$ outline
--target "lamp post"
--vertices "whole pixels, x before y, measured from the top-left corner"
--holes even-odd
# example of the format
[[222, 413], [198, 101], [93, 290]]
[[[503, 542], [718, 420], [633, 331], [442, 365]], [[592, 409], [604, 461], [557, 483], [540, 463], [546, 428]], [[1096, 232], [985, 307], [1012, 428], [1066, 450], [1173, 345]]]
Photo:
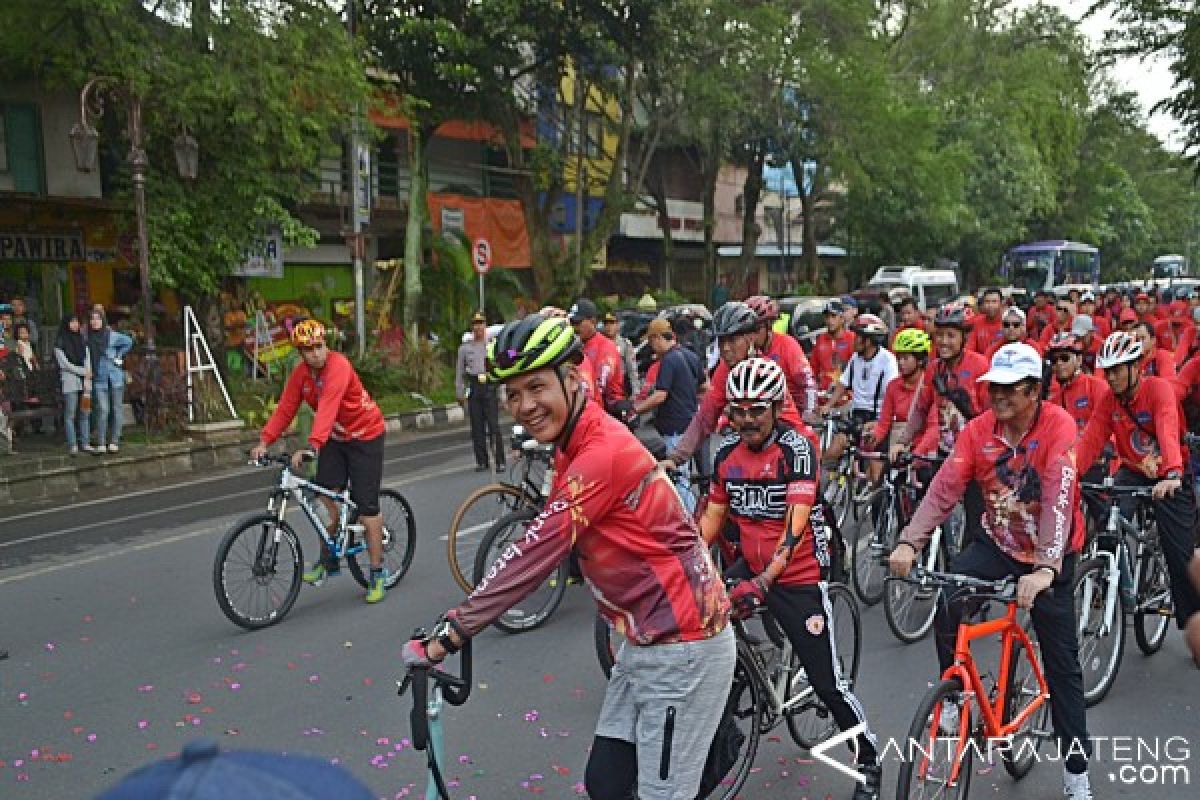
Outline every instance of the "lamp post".
[[[98, 88], [107, 84], [126, 101], [128, 119], [127, 135], [130, 143], [128, 158], [131, 168], [138, 241], [138, 262], [143, 312], [143, 321], [147, 362], [154, 362], [157, 358], [155, 333], [152, 311], [153, 302], [148, 255], [149, 251], [146, 218], [145, 187], [148, 159], [142, 144], [142, 110], [141, 99], [132, 88], [121, 85], [117, 79], [107, 76], [99, 76], [87, 81], [80, 95], [80, 120], [72, 128], [69, 134], [78, 171], [91, 172], [97, 168], [99, 134], [94, 124], [104, 113], [104, 100]], [[193, 180], [198, 172], [198, 144], [184, 127], [174, 141], [177, 168], [182, 178]]]

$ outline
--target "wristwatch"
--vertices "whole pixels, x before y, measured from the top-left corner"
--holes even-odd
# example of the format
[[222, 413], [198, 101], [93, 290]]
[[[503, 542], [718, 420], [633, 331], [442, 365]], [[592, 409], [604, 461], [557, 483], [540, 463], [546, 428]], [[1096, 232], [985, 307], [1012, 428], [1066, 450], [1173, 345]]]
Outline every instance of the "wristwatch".
[[1166, 475], [1166, 480], [1179, 480], [1183, 477], [1179, 470], [1170, 470]]

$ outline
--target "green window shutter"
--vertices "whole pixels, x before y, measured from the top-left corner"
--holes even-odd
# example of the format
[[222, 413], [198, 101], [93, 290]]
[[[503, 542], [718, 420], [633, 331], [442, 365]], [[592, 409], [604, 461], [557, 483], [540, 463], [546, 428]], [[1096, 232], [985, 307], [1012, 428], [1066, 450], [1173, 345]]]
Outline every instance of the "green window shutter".
[[31, 105], [7, 105], [3, 108], [9, 173], [11, 173], [16, 191], [40, 195], [44, 193], [44, 180], [40, 123], [36, 107]]

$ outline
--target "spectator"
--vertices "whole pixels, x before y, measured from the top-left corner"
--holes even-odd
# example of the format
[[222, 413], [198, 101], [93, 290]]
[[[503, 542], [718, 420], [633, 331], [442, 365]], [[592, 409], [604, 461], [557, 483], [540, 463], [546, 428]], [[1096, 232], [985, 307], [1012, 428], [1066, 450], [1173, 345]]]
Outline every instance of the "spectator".
[[29, 332], [29, 341], [35, 351], [37, 350], [40, 339], [40, 334], [38, 325], [28, 314], [26, 303], [24, 297], [17, 296], [12, 299], [11, 305], [14, 325], [25, 324]]
[[23, 366], [27, 371], [32, 372], [38, 369], [38, 361], [35, 351], [36, 341], [33, 337], [33, 329], [28, 321], [14, 323], [14, 339], [13, 346]]
[[640, 391], [640, 381], [636, 361], [635, 349], [629, 339], [621, 335], [620, 328], [620, 321], [612, 311], [605, 313], [603, 330], [604, 334], [616, 344], [623, 363], [625, 393], [628, 398], [634, 396]]
[[82, 335], [79, 318], [74, 314], [67, 314], [61, 322], [55, 346], [55, 357], [59, 367], [64, 409], [64, 429], [66, 434], [69, 453], [75, 455], [81, 448], [88, 452], [95, 452], [90, 442], [90, 402], [92, 387], [92, 368], [89, 350]]
[[[659, 367], [656, 371], [653, 386], [647, 398], [637, 403], [634, 409], [640, 414], [655, 411], [654, 427], [663, 438], [668, 448], [673, 448], [679, 441], [698, 408], [697, 392], [706, 379], [701, 360], [691, 351], [679, 345], [671, 325], [666, 319], [657, 318], [649, 322], [646, 334], [647, 344], [655, 353]], [[689, 466], [685, 463], [678, 468], [677, 481], [689, 512], [694, 511], [694, 499], [689, 483]]]
[[490, 437], [494, 447], [496, 472], [501, 473], [507, 468], [502, 435], [498, 423], [498, 386], [487, 381], [487, 323], [483, 311], [473, 315], [470, 338], [459, 346], [455, 371], [456, 396], [460, 404], [467, 410], [476, 461], [476, 472], [484, 472], [489, 470], [488, 447]]
[[89, 327], [87, 345], [94, 372], [94, 388], [97, 441], [96, 453], [107, 451], [111, 453], [118, 452], [123, 419], [123, 400], [125, 379], [122, 360], [132, 347], [132, 339], [127, 335], [109, 328], [102, 308], [93, 307], [89, 317]]

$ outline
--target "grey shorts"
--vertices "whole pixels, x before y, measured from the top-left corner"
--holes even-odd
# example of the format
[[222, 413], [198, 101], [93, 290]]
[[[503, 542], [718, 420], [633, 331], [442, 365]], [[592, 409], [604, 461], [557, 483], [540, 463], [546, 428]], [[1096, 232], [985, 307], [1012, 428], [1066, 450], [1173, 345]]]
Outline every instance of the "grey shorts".
[[619, 649], [598, 721], [595, 735], [632, 742], [637, 750], [639, 800], [694, 800], [698, 792], [703, 767], [732, 684], [737, 645], [731, 625], [709, 640], [637, 647], [626, 641]]

